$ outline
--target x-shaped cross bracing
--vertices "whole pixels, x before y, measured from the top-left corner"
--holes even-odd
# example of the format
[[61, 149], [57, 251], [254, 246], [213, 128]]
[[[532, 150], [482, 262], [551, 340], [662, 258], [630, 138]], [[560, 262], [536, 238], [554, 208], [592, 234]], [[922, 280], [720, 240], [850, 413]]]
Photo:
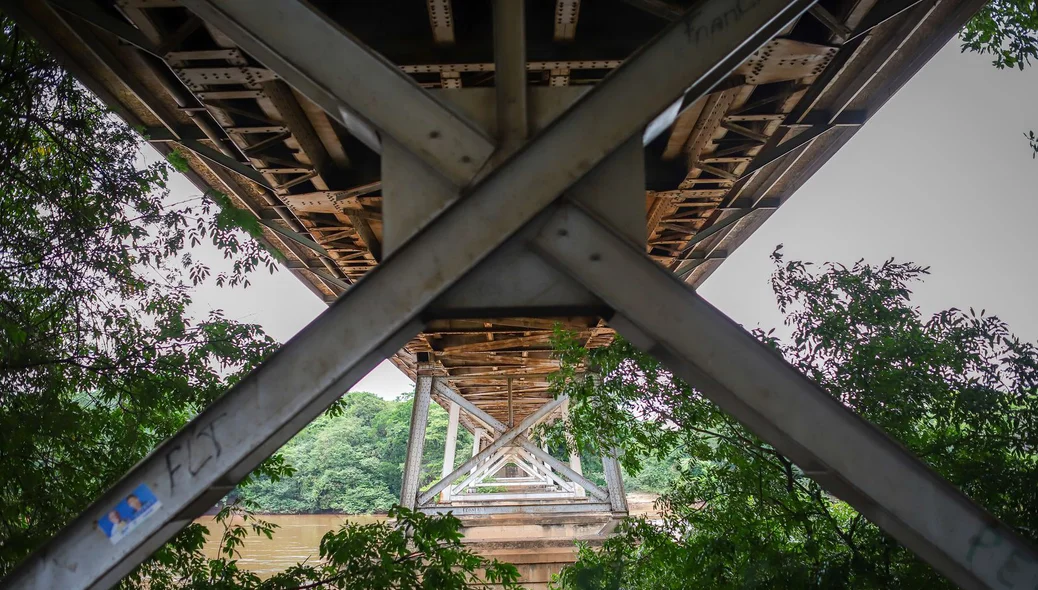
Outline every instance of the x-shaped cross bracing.
[[[568, 401], [566, 397], [560, 397], [543, 405], [513, 428], [509, 429], [502, 423], [449, 389], [441, 383], [436, 383], [435, 387], [440, 394], [457, 403], [462, 399], [462, 408], [500, 434], [493, 442], [416, 498], [419, 505], [426, 504], [465, 473], [491, 458], [501, 450], [510, 446], [517, 445], [540, 461], [546, 463], [586, 490], [590, 494], [608, 502], [609, 494], [582, 475], [538, 447], [527, 439], [525, 434], [545, 417]], [[466, 488], [468, 479], [457, 487]]]
[[[478, 467], [467, 477], [456, 485], [451, 485], [451, 502], [479, 502], [494, 501], [502, 499], [499, 495], [483, 493], [465, 493], [466, 489], [488, 485], [499, 486], [503, 485], [516, 486], [556, 486], [560, 491], [508, 492], [508, 499], [514, 500], [537, 499], [575, 499], [575, 483], [563, 480], [526, 451], [513, 448], [505, 448], [494, 453], [483, 466]], [[514, 478], [501, 479], [495, 476], [509, 464], [513, 464], [528, 476], [516, 482]]]
[[[547, 464], [596, 497], [608, 501], [608, 492], [600, 488], [568, 465], [559, 461], [527, 439], [525, 433], [549, 416], [558, 408], [564, 407], [565, 401], [561, 402], [557, 399], [544, 405], [533, 414], [531, 419], [525, 420], [513, 430], [519, 431], [512, 441], [522, 448], [536, 459]], [[510, 432], [506, 425], [490, 415], [437, 379], [433, 384], [433, 388], [440, 395], [450, 401], [457, 404], [474, 418], [486, 426], [488, 432], [499, 433], [502, 437]], [[419, 504], [425, 504], [435, 495], [432, 490], [438, 488], [442, 490], [441, 483], [455, 479], [465, 470], [463, 465], [436, 484], [418, 499]], [[472, 458], [477, 464], [483, 460], [486, 449]], [[459, 489], [465, 486], [459, 485]]]
[[[380, 362], [421, 330], [423, 314], [437, 298], [508, 241], [519, 243], [610, 307], [609, 324], [638, 346], [650, 352], [819, 481], [959, 585], [966, 588], [1034, 587], [1038, 574], [1038, 554], [1007, 527], [981, 509], [899, 445], [832, 398], [601, 222], [597, 211], [559, 197], [630, 138], [641, 135], [647, 142], [669, 126], [682, 106], [703, 95], [761, 45], [772, 38], [812, 4], [812, 0], [704, 0], [490, 173], [481, 177], [495, 148], [492, 139], [322, 16], [296, 0], [181, 0], [377, 150], [388, 137], [462, 189], [458, 197], [265, 363], [158, 448], [6, 580], [5, 586], [40, 589], [106, 587], [118, 580], [212, 504]], [[98, 520], [143, 482], [155, 492], [162, 505], [115, 545], [98, 530]], [[509, 430], [490, 446], [509, 438]]]

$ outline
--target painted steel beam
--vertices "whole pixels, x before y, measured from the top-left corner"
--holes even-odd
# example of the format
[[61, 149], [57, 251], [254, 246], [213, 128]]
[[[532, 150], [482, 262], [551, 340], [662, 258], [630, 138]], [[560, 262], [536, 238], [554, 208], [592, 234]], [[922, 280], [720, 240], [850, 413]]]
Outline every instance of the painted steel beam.
[[[507, 458], [507, 454], [502, 448], [496, 451], [488, 454], [485, 465], [475, 467], [468, 476], [457, 485], [447, 487], [453, 487], [454, 490], [462, 490], [472, 485], [487, 476], [493, 470], [499, 469]], [[450, 476], [444, 476], [445, 479]]]
[[[553, 37], [555, 41], [562, 41], [564, 42], [573, 41], [575, 37], [580, 8], [580, 0], [555, 0], [555, 6], [554, 33]], [[564, 85], [568, 84], [568, 70], [566, 75], [567, 79], [566, 84], [559, 84]]]
[[157, 120], [172, 133], [177, 133], [178, 124], [176, 116], [166, 103], [158, 98], [126, 65], [115, 53], [96, 36], [95, 29], [85, 22], [79, 22], [75, 15], [62, 12], [58, 16], [80, 40], [88, 49], [120, 83], [124, 85], [143, 106], [148, 109]]
[[[449, 412], [448, 427], [445, 441], [443, 462], [441, 472], [441, 476], [446, 477], [453, 468], [455, 460], [460, 412], [460, 405], [451, 402]], [[441, 495], [441, 502], [450, 501], [450, 486]]]
[[788, 364], [779, 354], [756, 339], [631, 245], [575, 206], [563, 206], [541, 228], [532, 244], [546, 259], [600, 297], [617, 312], [609, 323], [634, 344], [665, 362], [677, 376], [683, 378], [804, 469], [805, 473], [852, 506], [959, 586], [969, 589], [1017, 587], [1033, 587], [1038, 577], [1038, 553], [1026, 541], [982, 509], [891, 438], [847, 408]]
[[349, 289], [350, 284], [330, 274], [325, 269], [310, 266], [299, 260], [294, 261], [290, 260], [283, 265], [290, 270], [304, 270], [313, 274], [319, 277], [323, 280], [344, 290]]
[[921, 4], [922, 0], [879, 0], [869, 11], [861, 23], [840, 47], [839, 51], [813, 83], [791, 112], [786, 117], [786, 122], [799, 122], [811, 112], [817, 102], [830, 87], [831, 83], [851, 61], [856, 53], [864, 44], [868, 35], [872, 30], [888, 21], [901, 15]]
[[151, 42], [141, 31], [125, 21], [111, 16], [105, 12], [92, 0], [46, 0], [54, 7], [71, 14], [96, 27], [107, 32], [132, 45], [157, 57], [162, 57], [160, 48]]
[[[380, 362], [394, 353], [421, 329], [419, 315], [441, 294], [539, 213], [572, 184], [636, 133], [684, 92], [700, 97], [813, 3], [809, 0], [760, 0], [744, 5], [745, 0], [707, 0], [700, 8], [668, 28], [484, 180], [410, 239], [269, 359], [136, 466], [69, 525], [3, 581], [5, 586], [17, 588], [104, 588], [112, 585], [222, 496]], [[117, 544], [108, 544], [96, 523], [142, 483], [152, 488], [162, 504]], [[293, 19], [278, 19], [277, 39], [295, 28], [282, 26]], [[193, 5], [212, 8], [205, 0], [183, 0]], [[322, 55], [320, 48], [307, 43], [307, 52]], [[264, 12], [249, 2], [250, 12]], [[328, 61], [338, 69], [342, 59]], [[374, 67], [376, 78], [385, 72]], [[229, 24], [224, 17], [214, 25]]]
[[482, 422], [491, 429], [497, 432], [504, 432], [509, 429], [506, 425], [487, 413], [455, 391], [449, 386], [441, 380], [437, 380], [433, 386], [437, 394], [456, 404], [478, 420]]
[[807, 145], [826, 132], [836, 128], [836, 125], [827, 124], [811, 126], [797, 135], [783, 142], [772, 148], [762, 151], [750, 164], [736, 180], [747, 177], [761, 169], [794, 151]]
[[498, 148], [501, 155], [508, 154], [525, 141], [529, 130], [528, 114], [527, 110], [525, 20], [524, 0], [493, 0], [493, 32], [495, 63], [495, 89], [497, 101], [497, 112]]
[[866, 35], [874, 29], [889, 20], [896, 17], [920, 4], [923, 0], [880, 0], [869, 12], [859, 26], [846, 41], [849, 42]]
[[437, 44], [448, 45], [454, 44], [455, 40], [454, 20], [451, 0], [427, 0], [427, 9], [434, 40]]
[[552, 492], [493, 492], [481, 493], [459, 494], [453, 498], [455, 502], [473, 503], [503, 501], [533, 501], [560, 500], [573, 500], [573, 493], [569, 491], [554, 491]]
[[531, 453], [524, 449], [519, 449], [518, 451], [525, 461], [538, 477], [540, 477], [549, 484], [552, 482], [563, 489], [572, 491], [580, 486], [572, 481], [568, 482], [559, 477], [556, 473], [539, 460]]
[[604, 478], [606, 479], [608, 492], [608, 500], [614, 512], [628, 512], [628, 506], [624, 489], [622, 475], [619, 464], [616, 458], [616, 450], [611, 448], [608, 452], [602, 455], [603, 471]]
[[[530, 477], [540, 478], [543, 486], [551, 485], [552, 483], [551, 479], [537, 469], [535, 466], [528, 462], [526, 457], [513, 453], [510, 458], [510, 462]], [[496, 476], [498, 470], [490, 475]], [[503, 469], [508, 463], [500, 468]]]
[[460, 187], [467, 185], [494, 150], [494, 143], [477, 126], [442, 104], [391, 63], [358, 41], [334, 22], [299, 0], [183, 0], [182, 4], [226, 34], [251, 55], [325, 110], [371, 148], [380, 151], [381, 142], [375, 130], [386, 133]]
[[322, 246], [310, 238], [309, 235], [304, 235], [300, 233], [286, 229], [277, 224], [274, 220], [259, 218], [259, 223], [263, 225], [275, 233], [311, 250], [330, 260], [335, 260], [330, 257], [329, 252]]
[[419, 482], [428, 416], [431, 401], [432, 381], [436, 378], [420, 374], [417, 379], [410, 423], [401, 490], [401, 505], [409, 509], [414, 509], [419, 488]]
[[209, 147], [194, 139], [185, 138], [173, 141], [190, 150], [199, 156], [215, 164], [241, 175], [267, 189], [273, 191], [274, 187], [263, 175], [250, 165], [238, 161], [215, 149]]

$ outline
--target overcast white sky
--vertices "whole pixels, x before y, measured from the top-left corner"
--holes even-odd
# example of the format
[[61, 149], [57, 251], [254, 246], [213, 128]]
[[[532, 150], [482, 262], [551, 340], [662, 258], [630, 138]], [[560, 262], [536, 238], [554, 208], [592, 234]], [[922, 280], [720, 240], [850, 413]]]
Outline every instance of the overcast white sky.
[[[1038, 243], [1038, 161], [1033, 160], [1023, 132], [1038, 128], [1038, 66], [1026, 71], [997, 71], [986, 57], [960, 53], [954, 40], [888, 103], [866, 126], [712, 275], [699, 293], [744, 326], [778, 327], [782, 322], [768, 284], [771, 251], [781, 242], [787, 257], [811, 261], [878, 262], [890, 257], [932, 266], [932, 275], [916, 289], [916, 301], [927, 313], [954, 306], [984, 308], [1006, 320], [1019, 336], [1038, 341], [1038, 314], [1034, 313]], [[261, 324], [271, 335], [284, 343], [326, 307], [287, 271], [270, 276], [257, 274], [249, 289], [202, 288], [196, 297], [196, 314], [221, 308], [229, 318]], [[411, 389], [411, 382], [386, 361], [353, 389], [392, 397]], [[174, 192], [187, 196], [198, 192], [182, 179], [174, 184]]]

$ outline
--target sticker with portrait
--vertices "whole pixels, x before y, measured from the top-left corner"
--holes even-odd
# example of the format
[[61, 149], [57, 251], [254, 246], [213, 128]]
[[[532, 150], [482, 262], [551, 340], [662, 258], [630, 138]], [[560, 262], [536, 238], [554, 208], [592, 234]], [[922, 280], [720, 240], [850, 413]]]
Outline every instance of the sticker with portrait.
[[97, 520], [97, 524], [113, 544], [117, 543], [160, 507], [162, 505], [146, 484], [140, 484], [124, 499]]

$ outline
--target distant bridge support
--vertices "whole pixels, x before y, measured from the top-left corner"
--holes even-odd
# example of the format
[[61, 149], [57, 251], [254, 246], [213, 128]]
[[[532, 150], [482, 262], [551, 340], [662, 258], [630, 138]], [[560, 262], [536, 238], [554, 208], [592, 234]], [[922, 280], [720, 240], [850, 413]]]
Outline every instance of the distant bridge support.
[[[567, 464], [530, 440], [529, 435], [532, 428], [564, 418], [568, 398], [562, 397], [544, 403], [514, 427], [510, 427], [455, 392], [440, 378], [422, 376], [416, 389], [415, 408], [400, 504], [431, 513], [451, 512], [460, 516], [479, 516], [520, 513], [526, 511], [544, 514], [587, 513], [612, 513], [616, 518], [626, 516], [627, 508], [621, 473], [614, 456], [602, 456], [607, 485], [603, 488], [583, 476], [578, 455]], [[424, 438], [424, 426], [427, 403], [419, 397], [426, 395], [425, 378], [431, 382], [431, 389], [450, 402], [452, 417], [449, 424], [442, 478], [418, 494], [418, 463]], [[472, 420], [485, 425], [490, 435], [478, 438], [473, 456], [455, 469], [453, 448], [456, 443], [456, 422], [463, 411]]]
[[[601, 487], [583, 476], [579, 454], [573, 451], [565, 463], [529, 439], [530, 431], [539, 425], [566, 419], [569, 399], [565, 397], [547, 401], [512, 428], [452, 390], [442, 376], [436, 376], [434, 366], [421, 366], [415, 394], [402, 489], [401, 504], [431, 514], [450, 512], [462, 520], [466, 544], [483, 556], [516, 564], [526, 588], [546, 588], [551, 576], [576, 559], [576, 540], [595, 545], [602, 543], [620, 520], [629, 514], [619, 464], [611, 454], [601, 457], [607, 486]], [[429, 404], [434, 392], [448, 408], [449, 416], [441, 478], [424, 491], [418, 493], [420, 469]], [[483, 425], [476, 430], [472, 456], [455, 468], [458, 427], [463, 413], [469, 422]]]

